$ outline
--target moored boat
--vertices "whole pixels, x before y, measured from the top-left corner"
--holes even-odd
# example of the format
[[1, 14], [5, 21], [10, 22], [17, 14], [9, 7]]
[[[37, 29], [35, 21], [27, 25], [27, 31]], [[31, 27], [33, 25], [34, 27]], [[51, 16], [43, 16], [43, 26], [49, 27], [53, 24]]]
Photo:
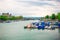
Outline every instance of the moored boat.
[[60, 28], [60, 23], [57, 24], [57, 26], [55, 22], [51, 23], [52, 22], [36, 22], [34, 23], [29, 24], [23, 28], [27, 28], [36, 29], [50, 29], [54, 30], [56, 28]]

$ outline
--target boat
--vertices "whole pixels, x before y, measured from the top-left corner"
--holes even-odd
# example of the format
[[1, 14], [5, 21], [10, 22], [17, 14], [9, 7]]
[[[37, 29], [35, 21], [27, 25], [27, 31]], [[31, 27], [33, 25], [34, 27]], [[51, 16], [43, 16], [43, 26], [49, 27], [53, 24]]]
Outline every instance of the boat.
[[30, 29], [49, 29], [50, 31], [50, 29], [54, 30], [56, 28], [60, 28], [60, 22], [57, 26], [55, 23], [46, 22], [48, 23], [42, 22], [34, 22], [36, 23], [32, 23], [26, 26], [24, 26], [25, 29], [29, 28]]

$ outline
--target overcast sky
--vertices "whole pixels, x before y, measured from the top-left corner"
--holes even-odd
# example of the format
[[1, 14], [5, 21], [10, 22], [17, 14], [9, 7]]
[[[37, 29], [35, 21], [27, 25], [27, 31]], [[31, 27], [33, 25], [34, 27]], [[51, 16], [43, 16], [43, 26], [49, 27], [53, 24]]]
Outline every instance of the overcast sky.
[[29, 16], [40, 16], [51, 15], [53, 13], [59, 12], [60, 10], [60, 0], [0, 0], [0, 14], [4, 12], [7, 13], [8, 12], [12, 14], [12, 15], [16, 15]]

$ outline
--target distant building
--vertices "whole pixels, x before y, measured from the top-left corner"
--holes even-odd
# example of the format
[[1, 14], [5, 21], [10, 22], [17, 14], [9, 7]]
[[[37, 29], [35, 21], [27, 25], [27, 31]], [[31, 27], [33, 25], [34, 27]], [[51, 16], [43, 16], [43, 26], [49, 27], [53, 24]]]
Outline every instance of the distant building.
[[3, 16], [11, 17], [12, 15], [8, 13], [2, 13]]

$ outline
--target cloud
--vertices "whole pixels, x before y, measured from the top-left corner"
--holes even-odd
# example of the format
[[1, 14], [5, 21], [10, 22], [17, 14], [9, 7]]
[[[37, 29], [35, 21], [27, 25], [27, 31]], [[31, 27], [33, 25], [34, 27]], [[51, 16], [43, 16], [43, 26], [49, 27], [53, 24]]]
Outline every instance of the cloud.
[[0, 2], [0, 13], [3, 12], [8, 12], [14, 14], [12, 15], [17, 15], [30, 16], [40, 16], [51, 15], [52, 13], [59, 12], [60, 10], [60, 4], [59, 0], [52, 0], [54, 1], [50, 0], [3, 0], [1, 1]]

